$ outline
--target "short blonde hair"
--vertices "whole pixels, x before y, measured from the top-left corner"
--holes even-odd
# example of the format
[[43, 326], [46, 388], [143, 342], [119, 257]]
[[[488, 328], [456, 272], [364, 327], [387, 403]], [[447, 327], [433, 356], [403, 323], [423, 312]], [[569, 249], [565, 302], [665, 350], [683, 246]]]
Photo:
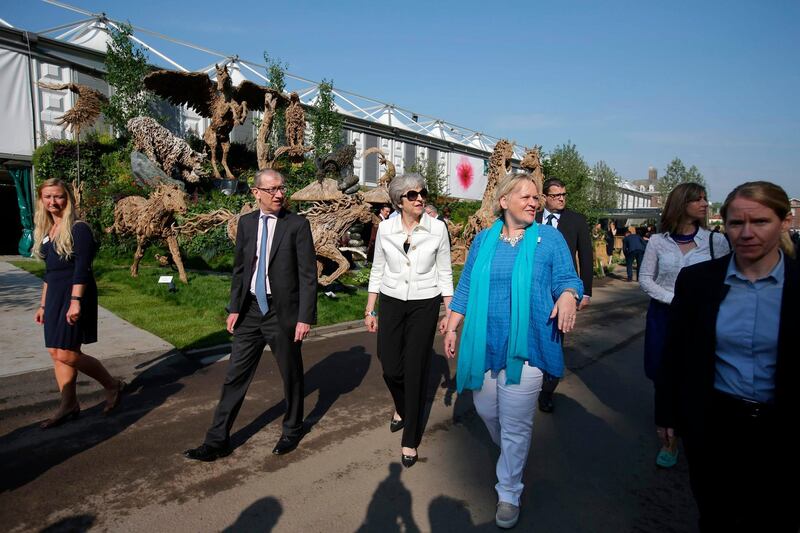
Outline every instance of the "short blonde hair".
[[519, 173], [517, 174], [509, 174], [499, 182], [493, 199], [492, 206], [493, 213], [498, 217], [502, 217], [504, 212], [500, 204], [500, 199], [508, 195], [515, 190], [519, 184], [526, 181], [531, 183], [536, 190], [537, 201], [540, 196], [540, 191], [536, 180], [532, 174], [528, 173]]

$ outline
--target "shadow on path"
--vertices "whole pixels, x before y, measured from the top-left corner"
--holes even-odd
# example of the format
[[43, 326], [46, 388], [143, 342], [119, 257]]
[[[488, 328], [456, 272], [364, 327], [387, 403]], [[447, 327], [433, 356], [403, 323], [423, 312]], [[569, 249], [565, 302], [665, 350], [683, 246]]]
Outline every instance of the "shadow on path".
[[365, 521], [356, 533], [369, 533], [373, 532], [390, 533], [398, 532], [419, 533], [420, 529], [414, 521], [412, 514], [412, 497], [410, 491], [405, 487], [400, 478], [402, 467], [399, 463], [389, 463], [389, 475], [377, 487], [369, 504]]
[[81, 533], [89, 531], [96, 521], [94, 515], [82, 514], [69, 517], [59, 520], [51, 525], [40, 530], [40, 533]]
[[[304, 373], [304, 394], [306, 398], [315, 391], [319, 391], [317, 402], [305, 418], [303, 431], [308, 432], [321, 420], [340, 397], [354, 390], [361, 384], [369, 369], [372, 357], [366, 351], [364, 346], [354, 346], [348, 350], [331, 353]], [[235, 448], [243, 444], [262, 429], [285, 413], [285, 401], [281, 400], [249, 423], [231, 435], [231, 445]]]
[[224, 533], [233, 533], [250, 532], [269, 533], [276, 525], [283, 511], [282, 506], [276, 498], [270, 496], [259, 499], [245, 509], [244, 509], [235, 522], [221, 532]]
[[155, 363], [128, 383], [120, 408], [110, 417], [101, 416], [104, 405], [102, 391], [97, 391], [91, 395], [81, 394], [80, 386], [85, 376], [79, 376], [79, 396], [85, 405], [91, 402], [96, 404], [82, 411], [80, 419], [56, 428], [41, 430], [38, 422], [18, 428], [0, 437], [0, 462], [3, 466], [3, 474], [0, 478], [0, 493], [21, 487], [55, 466], [115, 436], [139, 421], [185, 387], [181, 380], [198, 372], [213, 361], [200, 362], [173, 350], [136, 367], [140, 368]]

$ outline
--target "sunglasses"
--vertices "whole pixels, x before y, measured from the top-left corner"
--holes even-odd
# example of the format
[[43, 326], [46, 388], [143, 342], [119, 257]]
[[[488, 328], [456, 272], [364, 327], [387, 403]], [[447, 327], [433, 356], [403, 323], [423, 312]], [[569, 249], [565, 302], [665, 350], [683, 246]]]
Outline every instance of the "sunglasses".
[[428, 192], [426, 188], [423, 188], [419, 191], [411, 190], [400, 196], [406, 198], [410, 201], [414, 203], [420, 196], [423, 201], [427, 199]]

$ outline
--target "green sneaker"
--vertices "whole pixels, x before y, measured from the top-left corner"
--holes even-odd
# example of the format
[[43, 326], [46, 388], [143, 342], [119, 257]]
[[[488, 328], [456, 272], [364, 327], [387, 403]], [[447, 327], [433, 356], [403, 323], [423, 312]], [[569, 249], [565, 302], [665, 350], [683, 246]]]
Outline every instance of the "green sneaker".
[[673, 454], [669, 450], [662, 448], [659, 452], [657, 456], [656, 463], [658, 467], [665, 468], [670, 468], [674, 467], [677, 462], [678, 454], [677, 448]]

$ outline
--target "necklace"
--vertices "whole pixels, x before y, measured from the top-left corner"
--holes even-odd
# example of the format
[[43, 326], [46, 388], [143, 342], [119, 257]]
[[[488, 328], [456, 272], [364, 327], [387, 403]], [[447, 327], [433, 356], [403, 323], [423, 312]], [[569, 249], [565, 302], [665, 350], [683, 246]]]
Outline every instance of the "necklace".
[[670, 235], [673, 240], [678, 244], [686, 244], [692, 242], [697, 234], [699, 230], [699, 225], [692, 234], [685, 234], [671, 233]]
[[514, 247], [522, 240], [524, 236], [524, 232], [512, 237], [506, 236], [501, 233], [499, 237], [500, 241], [507, 243], [511, 246]]

